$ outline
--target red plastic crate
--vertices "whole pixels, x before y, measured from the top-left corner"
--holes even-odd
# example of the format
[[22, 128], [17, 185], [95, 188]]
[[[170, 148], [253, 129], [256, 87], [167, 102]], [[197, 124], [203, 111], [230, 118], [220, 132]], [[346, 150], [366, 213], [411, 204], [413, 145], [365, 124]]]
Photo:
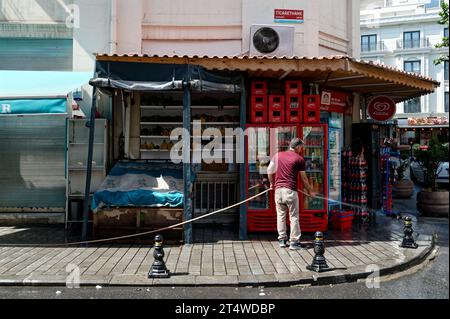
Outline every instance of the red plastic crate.
[[300, 221], [300, 225], [301, 231], [307, 233], [324, 232], [328, 231], [328, 218], [327, 213], [323, 212], [324, 213], [315, 213], [301, 212], [299, 217]]
[[285, 121], [285, 97], [281, 95], [269, 95], [269, 123], [284, 123]]
[[352, 228], [352, 222], [353, 218], [343, 218], [339, 219], [331, 219], [332, 227], [335, 230], [344, 232], [345, 231], [350, 231]]
[[268, 85], [267, 81], [252, 81], [251, 84], [251, 95], [254, 96], [267, 96], [268, 90]]
[[320, 95], [304, 95], [303, 108], [303, 122], [306, 123], [320, 123]]
[[295, 96], [302, 96], [303, 92], [303, 85], [302, 81], [298, 80], [288, 80], [290, 81], [285, 81], [285, 93], [286, 95]]
[[302, 103], [303, 105], [302, 96], [300, 95], [286, 95], [286, 122], [289, 123], [301, 123], [303, 118], [303, 112]]
[[332, 211], [331, 214], [331, 223], [334, 230], [342, 231], [342, 232], [346, 231], [350, 231], [352, 228], [353, 212], [351, 211]]
[[256, 124], [263, 124], [268, 122], [268, 107], [267, 96], [252, 96], [251, 101], [250, 113], [250, 117], [251, 123]]

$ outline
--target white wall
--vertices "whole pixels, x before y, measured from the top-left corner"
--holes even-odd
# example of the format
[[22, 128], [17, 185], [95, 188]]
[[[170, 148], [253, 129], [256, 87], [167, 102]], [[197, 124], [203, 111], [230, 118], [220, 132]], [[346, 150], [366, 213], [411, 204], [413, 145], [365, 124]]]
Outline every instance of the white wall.
[[34, 23], [38, 24], [55, 23], [61, 23], [65, 22], [67, 16], [65, 6], [69, 5], [74, 1], [70, 0], [62, 0], [58, 1], [52, 0], [42, 0], [38, 1], [34, 0], [2, 0], [0, 3], [0, 22], [7, 21], [13, 23]]
[[249, 50], [250, 28], [251, 24], [265, 24], [274, 25], [274, 9], [291, 9], [304, 10], [305, 20], [303, 24], [291, 24], [295, 27], [294, 54], [301, 56], [335, 55], [348, 54], [358, 57], [359, 37], [359, 0], [321, 0], [317, 1], [303, 0], [262, 0], [194, 0], [190, 1], [178, 0], [134, 0], [132, 7], [126, 0], [117, 0], [118, 13], [117, 32], [118, 54], [132, 54], [136, 53], [166, 55], [203, 55], [218, 56], [246, 54]]

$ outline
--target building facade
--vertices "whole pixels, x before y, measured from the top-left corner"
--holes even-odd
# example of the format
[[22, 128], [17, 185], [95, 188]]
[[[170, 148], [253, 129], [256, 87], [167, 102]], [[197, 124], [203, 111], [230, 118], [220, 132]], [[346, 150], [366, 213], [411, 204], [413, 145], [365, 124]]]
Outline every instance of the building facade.
[[361, 0], [361, 59], [370, 60], [392, 66], [405, 71], [418, 73], [432, 78], [440, 82], [441, 86], [432, 94], [407, 101], [398, 105], [397, 118], [448, 117], [449, 107], [449, 82], [448, 61], [436, 66], [434, 61], [442, 55], [448, 55], [448, 48], [437, 49], [436, 45], [442, 42], [443, 37], [448, 35], [448, 26], [438, 24], [440, 7], [440, 0]]
[[[318, 1], [298, 0], [275, 1], [239, 0], [222, 1], [216, 0], [171, 1], [153, 0], [136, 0], [132, 2], [123, 0], [101, 0], [97, 1], [83, 0], [5, 0], [0, 2], [0, 70], [57, 71], [95, 71], [95, 53], [118, 54], [161, 55], [238, 56], [249, 55], [252, 25], [269, 25], [275, 27], [294, 27], [294, 40], [284, 44], [291, 46], [293, 55], [306, 57], [337, 55], [347, 55], [358, 58], [360, 37], [359, 24], [359, 0], [322, 0]], [[7, 119], [8, 123], [0, 133], [0, 144], [9, 150], [7, 156], [2, 156], [13, 169], [3, 171], [3, 177], [14, 181], [15, 188], [3, 189], [0, 194], [0, 208], [5, 205], [7, 212], [31, 193], [36, 194], [36, 189], [45, 189], [48, 195], [48, 202], [42, 197], [35, 199], [43, 210], [57, 211], [64, 206], [64, 119], [37, 119], [22, 117]], [[279, 21], [275, 16], [276, 9], [303, 11], [303, 19], [292, 21]], [[36, 146], [32, 141], [39, 129], [58, 141], [47, 142], [57, 149]], [[87, 116], [92, 102], [92, 88], [86, 85], [83, 89], [83, 101], [79, 103]], [[49, 176], [57, 176], [57, 180], [51, 185], [41, 182], [45, 166]], [[26, 135], [14, 134], [21, 139], [14, 148], [11, 142], [11, 132], [24, 132]], [[30, 207], [36, 207], [35, 202], [30, 202]]]

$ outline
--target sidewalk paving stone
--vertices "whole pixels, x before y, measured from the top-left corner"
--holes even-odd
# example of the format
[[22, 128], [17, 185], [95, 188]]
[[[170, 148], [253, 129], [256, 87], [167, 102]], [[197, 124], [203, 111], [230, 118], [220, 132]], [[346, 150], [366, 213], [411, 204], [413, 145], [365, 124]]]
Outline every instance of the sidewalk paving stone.
[[[166, 265], [172, 275], [165, 279], [148, 279], [147, 274], [154, 260], [152, 247], [144, 245], [106, 244], [87, 247], [43, 247], [33, 246], [33, 242], [21, 242], [21, 240], [36, 240], [36, 244], [63, 243], [68, 239], [61, 237], [64, 232], [29, 228], [26, 236], [16, 228], [0, 227], [0, 285], [64, 285], [68, 274], [66, 270], [68, 265], [72, 264], [79, 267], [81, 285], [101, 285], [160, 286], [181, 285], [192, 286], [215, 285], [242, 286], [303, 284], [338, 283], [364, 277], [371, 273], [374, 264], [387, 273], [408, 267], [425, 258], [432, 248], [432, 236], [428, 234], [421, 234], [417, 237], [418, 249], [406, 249], [400, 247], [403, 236], [401, 223], [391, 219], [369, 230], [356, 228], [349, 234], [328, 232], [325, 238], [325, 256], [330, 267], [336, 270], [318, 274], [305, 268], [312, 263], [314, 255], [314, 242], [312, 236], [306, 234], [302, 241], [308, 245], [306, 250], [292, 251], [287, 248], [280, 248], [275, 234], [250, 234], [249, 240], [239, 241], [236, 234], [230, 234], [223, 230], [215, 232], [211, 229], [198, 231], [194, 245], [171, 245], [164, 247]], [[19, 242], [31, 245], [26, 247], [2, 246], [13, 242], [15, 235]], [[2, 235], [9, 239], [2, 243]]]

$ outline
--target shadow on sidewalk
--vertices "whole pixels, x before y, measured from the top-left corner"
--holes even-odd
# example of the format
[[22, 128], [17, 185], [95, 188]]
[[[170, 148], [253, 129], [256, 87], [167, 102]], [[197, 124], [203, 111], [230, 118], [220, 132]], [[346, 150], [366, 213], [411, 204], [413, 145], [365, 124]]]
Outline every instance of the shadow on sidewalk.
[[[361, 225], [355, 222], [351, 231], [345, 232], [336, 231], [332, 229], [324, 233], [326, 246], [357, 246], [375, 241], [391, 242], [392, 241], [400, 241], [403, 236], [403, 221], [394, 218], [383, 216], [376, 216], [376, 222], [366, 225]], [[63, 226], [33, 226], [28, 227], [24, 226], [10, 226], [0, 227], [0, 248], [3, 245], [23, 245], [31, 247], [38, 245], [48, 245], [48, 247], [55, 245], [79, 242], [81, 237], [79, 233], [75, 233], [65, 230]], [[194, 224], [194, 244], [214, 244], [241, 243], [243, 244], [255, 241], [265, 243], [269, 245], [277, 245], [278, 238], [277, 232], [269, 233], [248, 233], [248, 240], [242, 241], [239, 240], [239, 230], [238, 226], [234, 226], [210, 225], [206, 226]], [[61, 246], [62, 247], [88, 247], [115, 246], [153, 246], [153, 239], [138, 242], [134, 241], [124, 242], [113, 242], [95, 243], [87, 245]], [[301, 241], [311, 248], [314, 244], [314, 233], [303, 233]], [[436, 227], [429, 226], [425, 228], [421, 226], [420, 232], [424, 234], [431, 235]], [[166, 242], [166, 246], [179, 246], [179, 244], [175, 245]], [[444, 223], [440, 232], [445, 236], [445, 231], [443, 231]]]

